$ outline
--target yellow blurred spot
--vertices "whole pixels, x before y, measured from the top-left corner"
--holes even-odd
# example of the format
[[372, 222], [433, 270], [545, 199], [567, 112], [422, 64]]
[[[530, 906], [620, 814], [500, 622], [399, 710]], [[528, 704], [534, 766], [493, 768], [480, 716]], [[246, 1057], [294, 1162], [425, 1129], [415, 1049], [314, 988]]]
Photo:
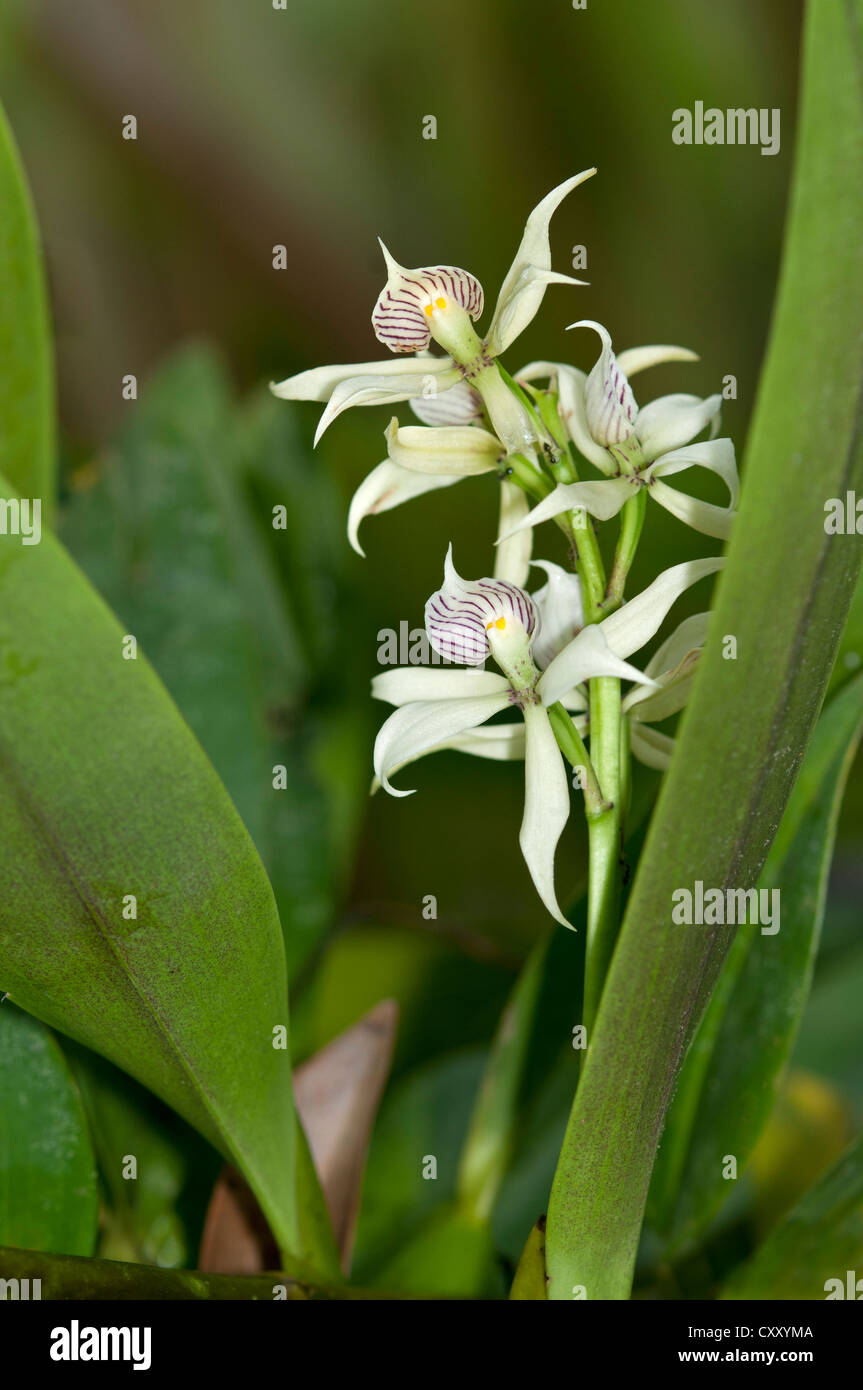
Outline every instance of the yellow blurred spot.
[[487, 624], [485, 629], [490, 630], [493, 626], [500, 630], [504, 630], [506, 623], [506, 619], [502, 616], [497, 619]]
[[435, 302], [437, 308], [442, 309], [446, 308], [446, 302], [445, 298], [439, 297]]
[[430, 304], [425, 306], [424, 311], [427, 316], [430, 317], [432, 316], [434, 311], [433, 306]]

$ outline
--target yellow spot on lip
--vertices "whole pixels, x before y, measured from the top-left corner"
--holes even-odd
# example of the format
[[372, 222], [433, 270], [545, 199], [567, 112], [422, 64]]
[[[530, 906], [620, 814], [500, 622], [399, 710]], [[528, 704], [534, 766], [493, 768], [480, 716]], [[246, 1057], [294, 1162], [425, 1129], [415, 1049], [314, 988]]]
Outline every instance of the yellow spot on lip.
[[435, 301], [435, 304], [438, 309], [442, 309], [446, 308], [446, 302], [445, 298], [441, 297]]
[[424, 307], [424, 311], [427, 316], [430, 317], [433, 315], [434, 310], [433, 305], [429, 304]]
[[490, 622], [486, 625], [486, 630], [490, 630], [493, 626], [499, 630], [503, 630], [506, 624], [506, 620], [504, 616], [502, 616], [497, 619]]

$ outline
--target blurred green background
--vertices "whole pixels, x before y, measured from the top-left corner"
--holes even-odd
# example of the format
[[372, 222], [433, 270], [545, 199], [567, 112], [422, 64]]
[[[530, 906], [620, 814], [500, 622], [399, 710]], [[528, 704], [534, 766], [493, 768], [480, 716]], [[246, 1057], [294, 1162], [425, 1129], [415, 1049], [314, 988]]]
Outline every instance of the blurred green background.
[[[386, 993], [398, 996], [404, 1009], [386, 1136], [409, 1133], [411, 1106], [431, 1129], [439, 1101], [451, 1127], [464, 1124], [480, 1058], [519, 963], [546, 925], [515, 844], [523, 794], [517, 770], [445, 754], [418, 765], [414, 799], [367, 798], [373, 732], [385, 713], [366, 698], [381, 628], [419, 625], [450, 539], [464, 574], [488, 572], [496, 517], [495, 481], [480, 478], [364, 523], [365, 563], [350, 552], [342, 528], [351, 491], [382, 455], [388, 409], [345, 414], [312, 452], [318, 407], [273, 402], [265, 384], [310, 365], [381, 357], [369, 316], [383, 280], [378, 235], [404, 264], [461, 264], [479, 276], [492, 304], [531, 208], [555, 183], [593, 163], [600, 173], [564, 203], [551, 226], [555, 267], [568, 271], [574, 245], [586, 246], [588, 289], [551, 288], [538, 317], [506, 358], [511, 370], [536, 356], [592, 364], [594, 339], [564, 330], [575, 318], [600, 318], [618, 346], [675, 341], [699, 350], [701, 362], [643, 377], [640, 398], [680, 389], [708, 395], [731, 373], [738, 383], [723, 420], [742, 454], [769, 325], [792, 161], [801, 12], [798, 0], [590, 0], [582, 12], [567, 0], [421, 5], [388, 0], [292, 0], [280, 11], [268, 0], [6, 0], [0, 19], [0, 87], [32, 184], [46, 255], [56, 333], [63, 465], [61, 535], [144, 647], [219, 769], [263, 854], [280, 902], [293, 974], [297, 1056], [314, 1050]], [[863, 798], [856, 778], [843, 817], [822, 960], [798, 1051], [800, 1064], [841, 1085], [863, 1116], [863, 1063], [853, 1042], [863, 971], [858, 932]], [[671, 139], [673, 109], [704, 105], [781, 108], [781, 153], [764, 158], [757, 147], [677, 147]], [[633, 585], [663, 566], [716, 547], [652, 507]], [[566, 1076], [545, 1107], [552, 1118], [547, 1155], [526, 1156], [515, 1182], [541, 1184], [573, 1078]], [[575, 814], [560, 854], [562, 899], [584, 871], [584, 836]], [[280, 501], [290, 509], [287, 532], [272, 531], [269, 509]], [[649, 804], [657, 778], [641, 770], [636, 795]], [[121, 377], [138, 376], [139, 400], [122, 400]], [[272, 765], [288, 767], [288, 791], [272, 791]], [[288, 247], [288, 270], [273, 270], [274, 245]], [[674, 618], [706, 605], [702, 585]], [[120, 136], [126, 114], [138, 118], [135, 143]], [[422, 918], [425, 894], [437, 896], [437, 920]], [[422, 139], [425, 116], [437, 117], [437, 139]], [[521, 1213], [504, 1245], [522, 1240]], [[424, 1091], [398, 1092], [409, 1074]]]

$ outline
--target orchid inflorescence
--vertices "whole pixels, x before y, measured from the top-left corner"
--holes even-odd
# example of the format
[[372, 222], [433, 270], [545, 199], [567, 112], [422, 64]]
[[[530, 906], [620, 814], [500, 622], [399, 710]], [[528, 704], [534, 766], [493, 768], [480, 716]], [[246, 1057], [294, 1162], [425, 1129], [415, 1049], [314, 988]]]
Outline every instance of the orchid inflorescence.
[[[549, 220], [564, 197], [596, 172], [590, 168], [560, 184], [531, 213], [484, 338], [473, 327], [483, 313], [484, 291], [476, 277], [454, 266], [405, 269], [382, 244], [388, 278], [371, 315], [376, 337], [395, 356], [379, 362], [323, 367], [303, 372], [271, 387], [283, 399], [325, 401], [315, 441], [345, 408], [408, 401], [420, 425], [390, 420], [385, 432], [387, 456], [362, 482], [350, 504], [347, 536], [360, 555], [359, 526], [365, 518], [475, 474], [494, 473], [500, 484], [498, 535], [492, 576], [465, 581], [447, 549], [442, 586], [427, 600], [425, 622], [429, 644], [451, 667], [394, 669], [374, 678], [372, 695], [396, 707], [378, 734], [374, 752], [375, 782], [397, 797], [409, 794], [390, 780], [409, 762], [441, 748], [525, 764], [525, 802], [519, 843], [537, 891], [550, 914], [567, 927], [554, 886], [554, 857], [571, 805], [566, 759], [578, 770], [592, 842], [587, 948], [609, 930], [609, 880], [618, 869], [629, 752], [656, 769], [667, 767], [675, 740], [654, 726], [682, 709], [708, 629], [706, 613], [685, 619], [641, 670], [627, 660], [654, 638], [675, 600], [694, 583], [722, 567], [719, 557], [669, 567], [638, 595], [625, 601], [624, 590], [643, 524], [647, 496], [696, 531], [727, 539], [735, 513], [739, 485], [732, 441], [718, 436], [721, 398], [673, 394], [638, 407], [629, 379], [655, 364], [698, 360], [688, 349], [663, 345], [628, 349], [616, 355], [607, 328], [589, 319], [569, 325], [597, 333], [601, 351], [589, 374], [561, 362], [534, 361], [510, 377], [499, 359], [536, 315], [548, 285], [585, 283], [551, 270]], [[725, 508], [688, 495], [665, 480], [694, 467], [718, 474], [730, 496]], [[574, 572], [532, 556], [534, 528], [552, 520], [567, 538]], [[594, 525], [620, 515], [619, 537], [607, 577]], [[543, 572], [544, 583], [530, 594], [527, 587], [532, 567]]]

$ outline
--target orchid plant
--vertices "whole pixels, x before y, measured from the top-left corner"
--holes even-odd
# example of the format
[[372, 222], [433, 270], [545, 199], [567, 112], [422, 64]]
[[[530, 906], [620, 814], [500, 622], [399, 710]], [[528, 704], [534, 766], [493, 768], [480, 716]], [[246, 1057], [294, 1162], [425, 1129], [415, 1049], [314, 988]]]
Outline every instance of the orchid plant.
[[[570, 811], [569, 762], [573, 786], [581, 791], [590, 840], [584, 1018], [591, 1027], [618, 927], [621, 851], [632, 754], [654, 768], [667, 767], [674, 739], [654, 726], [679, 711], [685, 703], [706, 633], [707, 613], [685, 619], [641, 670], [627, 661], [654, 637], [681, 593], [722, 566], [720, 557], [673, 565], [634, 597], [625, 592], [650, 497], [685, 524], [716, 539], [727, 539], [736, 512], [738, 481], [733, 442], [719, 436], [721, 397], [672, 394], [638, 407], [629, 378], [654, 365], [698, 360], [688, 348], [664, 345], [633, 348], [615, 355], [609, 330], [590, 319], [569, 326], [595, 330], [602, 347], [588, 374], [566, 363], [536, 360], [510, 375], [500, 358], [535, 316], [550, 285], [578, 286], [585, 283], [551, 269], [549, 222], [564, 197], [594, 175], [592, 167], [559, 184], [531, 212], [484, 337], [473, 326], [483, 313], [484, 291], [475, 275], [453, 266], [402, 267], [381, 242], [388, 277], [371, 315], [376, 338], [394, 355], [383, 361], [309, 369], [271, 387], [281, 399], [326, 402], [314, 442], [347, 407], [409, 403], [420, 425], [390, 420], [385, 431], [387, 456], [360, 484], [349, 507], [348, 538], [360, 555], [359, 528], [363, 519], [475, 474], [493, 474], [499, 483], [499, 524], [491, 577], [462, 579], [447, 549], [443, 584], [426, 603], [425, 622], [429, 644], [449, 665], [441, 669], [398, 668], [375, 677], [372, 695], [396, 707], [379, 731], [374, 750], [375, 783], [396, 797], [410, 794], [390, 780], [406, 763], [443, 748], [500, 760], [524, 761], [525, 797], [519, 844], [540, 899], [554, 920], [570, 928], [555, 887], [555, 851]], [[663, 480], [694, 467], [721, 478], [730, 496], [725, 508], [688, 495]], [[564, 533], [571, 568], [533, 557], [533, 531], [550, 520]], [[607, 570], [596, 527], [620, 517], [611, 565]], [[544, 571], [545, 583], [529, 592], [531, 573]]]

